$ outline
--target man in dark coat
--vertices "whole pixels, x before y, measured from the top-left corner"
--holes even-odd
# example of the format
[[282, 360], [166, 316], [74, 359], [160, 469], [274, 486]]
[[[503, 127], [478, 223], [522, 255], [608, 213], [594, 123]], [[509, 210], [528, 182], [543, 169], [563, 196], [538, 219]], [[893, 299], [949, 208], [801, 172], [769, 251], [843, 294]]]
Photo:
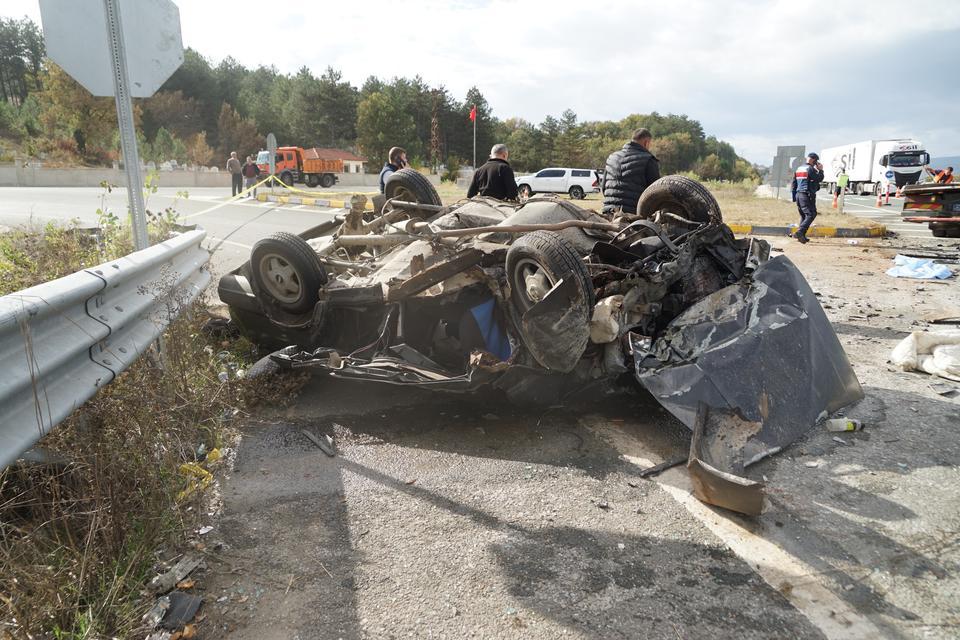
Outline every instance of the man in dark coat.
[[602, 189], [604, 198], [603, 212], [610, 214], [619, 211], [629, 214], [635, 214], [639, 197], [650, 184], [660, 178], [659, 161], [648, 149], [653, 136], [647, 128], [640, 128], [633, 132], [632, 140], [626, 143], [622, 148], [609, 156], [606, 163]]
[[518, 189], [514, 173], [508, 162], [508, 148], [503, 144], [497, 144], [492, 147], [489, 160], [474, 172], [473, 178], [467, 193], [468, 199], [480, 195], [502, 200], [518, 200]]

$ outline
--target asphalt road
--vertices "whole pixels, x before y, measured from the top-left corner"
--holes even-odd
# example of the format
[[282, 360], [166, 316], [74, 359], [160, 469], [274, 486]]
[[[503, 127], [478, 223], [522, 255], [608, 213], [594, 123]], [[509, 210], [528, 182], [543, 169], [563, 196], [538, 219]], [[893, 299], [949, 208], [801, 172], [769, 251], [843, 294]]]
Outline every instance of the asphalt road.
[[[204, 188], [190, 190], [187, 198], [179, 196], [177, 188], [162, 188], [148, 198], [147, 209], [155, 212], [174, 207], [185, 224], [199, 224], [209, 232], [204, 246], [215, 250], [211, 261], [214, 278], [245, 262], [255, 241], [279, 231], [297, 233], [328, 220], [341, 210], [260, 202], [252, 200], [235, 202], [210, 211], [214, 207], [229, 199], [229, 192], [223, 189]], [[96, 226], [98, 221], [97, 210], [103, 207], [122, 217], [127, 209], [126, 189], [114, 189], [109, 195], [99, 188], [13, 188], [0, 188], [0, 225], [15, 226], [46, 223], [50, 221], [67, 222], [73, 220], [84, 226]]]
[[[860, 217], [874, 220], [886, 226], [888, 230], [892, 231], [905, 238], [929, 238], [933, 237], [926, 224], [902, 222], [902, 214], [904, 199], [891, 197], [889, 205], [876, 206], [876, 198], [872, 196], [860, 196], [846, 195], [844, 209], [845, 213]], [[824, 212], [832, 206], [832, 195], [821, 190], [818, 194], [818, 210]]]

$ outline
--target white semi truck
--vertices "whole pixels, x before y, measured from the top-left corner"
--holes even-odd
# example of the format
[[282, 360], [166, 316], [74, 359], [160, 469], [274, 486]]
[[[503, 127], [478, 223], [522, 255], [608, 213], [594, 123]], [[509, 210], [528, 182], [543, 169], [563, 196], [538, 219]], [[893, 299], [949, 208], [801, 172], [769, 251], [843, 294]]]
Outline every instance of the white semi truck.
[[844, 169], [849, 177], [848, 187], [851, 193], [859, 195], [866, 194], [874, 195], [892, 193], [909, 184], [915, 184], [922, 181], [923, 166], [929, 164], [930, 158], [919, 141], [911, 139], [892, 139], [888, 140], [870, 140], [824, 149], [820, 155], [824, 170], [824, 180], [831, 192], [835, 188], [838, 176]]

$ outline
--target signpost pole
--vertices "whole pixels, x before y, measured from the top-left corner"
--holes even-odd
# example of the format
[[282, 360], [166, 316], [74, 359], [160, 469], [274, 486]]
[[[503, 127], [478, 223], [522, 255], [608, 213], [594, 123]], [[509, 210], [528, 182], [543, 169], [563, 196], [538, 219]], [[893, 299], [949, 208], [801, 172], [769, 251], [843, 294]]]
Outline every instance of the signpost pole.
[[109, 49], [112, 63], [116, 105], [123, 158], [127, 179], [127, 187], [135, 248], [139, 250], [149, 246], [144, 195], [144, 186], [141, 174], [131, 95], [129, 91], [129, 81], [119, 4], [119, 0], [104, 0]]

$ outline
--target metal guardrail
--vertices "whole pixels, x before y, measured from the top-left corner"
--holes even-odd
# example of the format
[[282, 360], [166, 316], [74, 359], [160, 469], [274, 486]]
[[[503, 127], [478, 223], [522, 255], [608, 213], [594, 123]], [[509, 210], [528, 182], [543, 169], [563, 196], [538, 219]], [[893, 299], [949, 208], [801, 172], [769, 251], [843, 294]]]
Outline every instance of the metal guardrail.
[[197, 229], [116, 260], [0, 298], [0, 468], [4, 468], [131, 364], [149, 347], [182, 308], [197, 298], [211, 278], [205, 267], [210, 254], [199, 246], [207, 232]]

